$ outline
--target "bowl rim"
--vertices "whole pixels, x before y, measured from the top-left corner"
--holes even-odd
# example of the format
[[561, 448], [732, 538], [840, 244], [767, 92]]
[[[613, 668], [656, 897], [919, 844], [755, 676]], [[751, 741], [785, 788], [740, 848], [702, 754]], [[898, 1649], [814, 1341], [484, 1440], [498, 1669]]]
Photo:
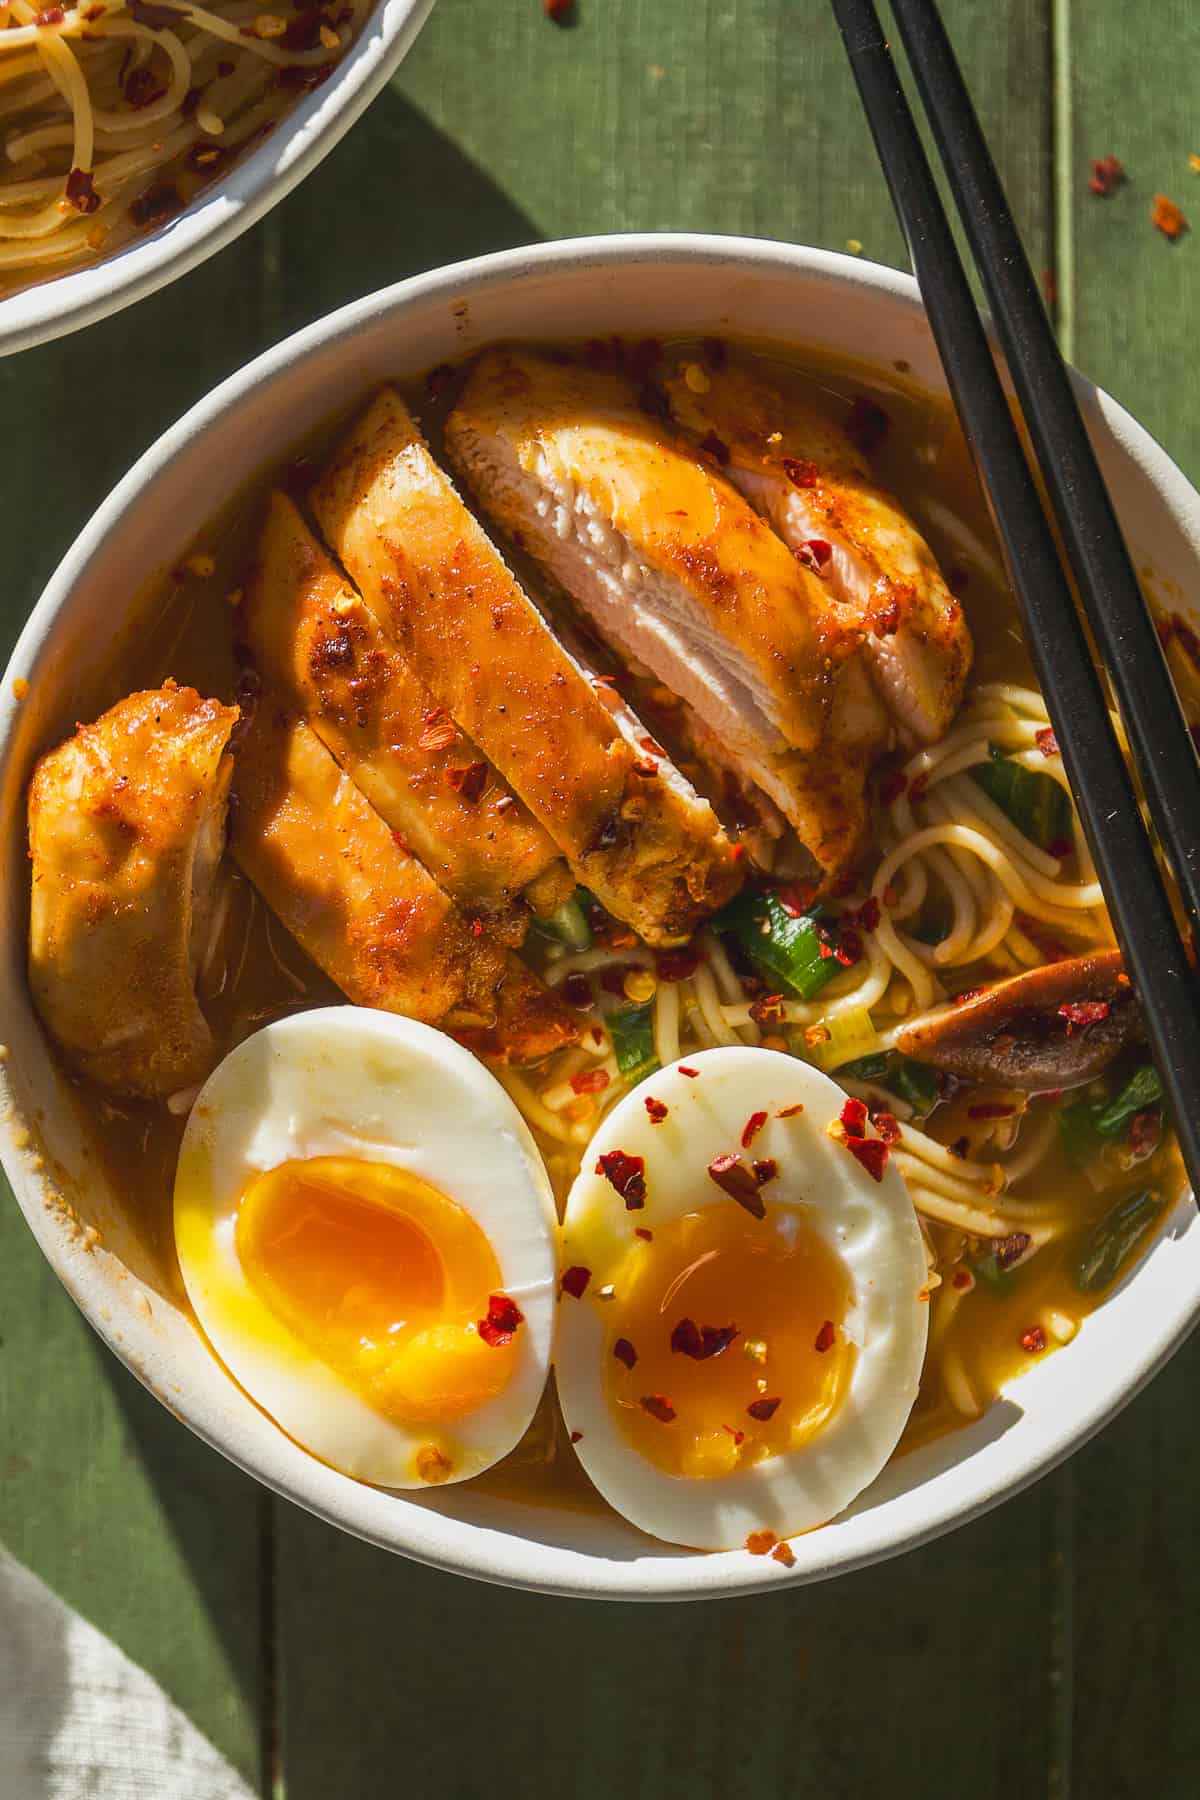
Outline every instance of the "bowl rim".
[[347, 132], [397, 69], [434, 5], [434, 0], [375, 0], [354, 40], [321, 87], [298, 98], [259, 145], [235, 160], [229, 172], [203, 189], [183, 211], [159, 228], [127, 244], [110, 257], [21, 288], [0, 300], [0, 356], [15, 354], [94, 324], [163, 288], [229, 244], [258, 221], [310, 173]]
[[[1071, 1399], [1076, 1405], [1047, 1448], [1029, 1447], [1002, 1476], [960, 1500], [929, 1507], [916, 1521], [905, 1517], [819, 1562], [798, 1562], [794, 1571], [736, 1552], [655, 1557], [625, 1562], [569, 1551], [588, 1572], [539, 1572], [540, 1544], [419, 1508], [406, 1514], [403, 1532], [387, 1532], [372, 1518], [370, 1505], [325, 1501], [316, 1491], [323, 1466], [306, 1456], [292, 1474], [269, 1449], [239, 1450], [221, 1429], [214, 1409], [184, 1393], [164, 1394], [105, 1309], [103, 1279], [58, 1236], [27, 1173], [11, 1117], [0, 1118], [0, 1160], [27, 1222], [58, 1278], [114, 1354], [198, 1436], [270, 1489], [354, 1535], [437, 1568], [529, 1591], [605, 1599], [697, 1599], [744, 1595], [850, 1572], [920, 1546], [1014, 1496], [1064, 1461], [1122, 1409], [1170, 1357], [1200, 1320], [1200, 1284], [1161, 1299], [1150, 1329], [1129, 1346], [1120, 1378]], [[438, 298], [460, 303], [476, 292], [528, 277], [630, 268], [651, 262], [686, 268], [700, 263], [735, 273], [790, 275], [885, 295], [910, 322], [924, 319], [917, 283], [909, 275], [838, 253], [766, 240], [695, 233], [637, 233], [567, 239], [491, 253], [407, 278], [318, 319], [256, 357], [196, 403], [141, 456], [85, 525], [56, 568], [19, 636], [0, 689], [0, 765], [9, 757], [18, 708], [12, 682], [30, 674], [44, 639], [92, 559], [148, 488], [216, 424], [276, 383], [310, 354], [353, 339], [386, 318]], [[1105, 427], [1149, 477], [1157, 493], [1200, 545], [1200, 496], [1162, 448], [1120, 405], [1074, 370], [1076, 394], [1101, 415]], [[1162, 1225], [1163, 1238], [1191, 1222], [1195, 1210], [1189, 1194]], [[472, 1535], [470, 1552], [446, 1541], [465, 1529]]]

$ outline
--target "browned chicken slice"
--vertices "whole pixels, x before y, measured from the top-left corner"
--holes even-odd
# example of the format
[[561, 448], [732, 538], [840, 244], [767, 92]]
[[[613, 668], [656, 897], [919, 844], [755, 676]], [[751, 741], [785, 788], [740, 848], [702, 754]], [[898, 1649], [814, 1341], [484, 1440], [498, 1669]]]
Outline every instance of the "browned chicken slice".
[[845, 430], [733, 360], [716, 369], [690, 360], [677, 366], [665, 383], [673, 414], [682, 426], [721, 457], [727, 476], [771, 523], [787, 545], [817, 571], [851, 622], [866, 628], [864, 650], [882, 698], [909, 738], [930, 743], [944, 734], [958, 709], [971, 663], [972, 643], [960, 604], [950, 594], [932, 551], [897, 500], [874, 482], [868, 461]]
[[488, 513], [547, 569], [618, 655], [649, 670], [688, 703], [734, 754], [760, 756], [820, 747], [832, 700], [835, 665], [858, 648], [862, 631], [847, 628], [826, 584], [801, 567], [775, 534], [708, 460], [679, 442], [640, 407], [634, 387], [616, 374], [550, 360], [523, 349], [486, 351], [474, 366], [446, 428], [450, 452]]
[[216, 1046], [196, 998], [195, 981], [207, 938], [214, 881], [222, 850], [231, 761], [226, 749], [239, 711], [170, 683], [158, 690], [130, 695], [39, 761], [29, 791], [29, 843], [32, 871], [29, 965], [33, 997], [48, 1031], [81, 1071], [112, 1091], [160, 1099], [204, 1079], [216, 1058]]
[[273, 696], [260, 696], [250, 728], [237, 748], [230, 847], [244, 872], [309, 956], [357, 1004], [391, 1011], [468, 1034], [483, 1034], [490, 1053], [512, 1061], [533, 1061], [577, 1036], [578, 1027], [565, 1008], [477, 922], [468, 921], [417, 860], [396, 844], [392, 832], [311, 730]]
[[605, 906], [655, 944], [681, 942], [737, 889], [740, 879], [736, 860], [711, 808], [663, 759], [649, 756], [624, 734], [577, 663], [563, 649], [432, 457], [398, 395], [385, 389], [358, 422], [312, 496], [321, 530], [372, 609], [444, 709], [496, 765]]
[[384, 821], [398, 833], [433, 877], [470, 915], [484, 918], [493, 934], [509, 944], [522, 942], [528, 921], [528, 903], [549, 913], [569, 897], [576, 883], [552, 841], [474, 744], [457, 728], [314, 537], [289, 498], [276, 491], [271, 497], [240, 612], [241, 632], [259, 670], [320, 737]]

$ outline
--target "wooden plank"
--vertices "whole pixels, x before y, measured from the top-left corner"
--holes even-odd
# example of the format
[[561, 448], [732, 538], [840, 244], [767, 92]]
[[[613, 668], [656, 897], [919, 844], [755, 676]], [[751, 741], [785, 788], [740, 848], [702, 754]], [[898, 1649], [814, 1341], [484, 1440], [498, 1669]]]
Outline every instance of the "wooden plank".
[[[833, 1800], [902, 1787], [929, 1797], [1041, 1792], [1064, 1731], [1055, 1663], [1062, 1646], [1047, 1630], [1064, 1527], [1051, 1483], [924, 1552], [823, 1588], [719, 1606], [642, 1608], [557, 1601], [496, 1591], [417, 1568], [350, 1541], [287, 1507], [278, 1508], [280, 1743], [288, 1800], [390, 1796], [399, 1784], [433, 1800], [497, 1790], [697, 1800], [771, 1794]], [[292, 326], [358, 293], [444, 259], [530, 239], [618, 229], [707, 229], [791, 238], [901, 263], [905, 256], [828, 10], [771, 0], [583, 0], [576, 29], [555, 29], [536, 0], [511, 0], [481, 11], [471, 0], [442, 0], [393, 87], [280, 216], [281, 320]], [[961, 0], [949, 9], [977, 97], [1039, 267], [1050, 259], [1049, 28], [1038, 0], [982, 11]]]
[[[1190, 0], [1158, 0], [1138, 17], [1135, 61], [1129, 52], [1129, 13], [1114, 5], [1091, 6], [1077, 2], [1068, 7], [1072, 80], [1063, 90], [1071, 105], [1071, 166], [1065, 173], [1061, 230], [1072, 246], [1075, 278], [1071, 301], [1074, 361], [1132, 410], [1195, 480], [1200, 478], [1200, 410], [1190, 401], [1188, 374], [1194, 363], [1197, 298], [1200, 285], [1200, 176], [1189, 167], [1188, 156], [1200, 153], [1195, 70], [1200, 59], [1200, 15]], [[1151, 203], [1158, 191], [1175, 200], [1192, 220], [1193, 231], [1172, 244], [1150, 224]], [[1089, 161], [1112, 154], [1124, 164], [1128, 180], [1107, 199], [1088, 191]]]
[[[256, 1784], [260, 1771], [264, 1683], [260, 1574], [269, 1503], [248, 1480], [198, 1442], [131, 1378], [99, 1343], [51, 1274], [3, 1184], [0, 1215], [0, 1541], [154, 1676], [226, 1756]], [[79, 336], [0, 363], [0, 407], [8, 424], [8, 555], [0, 601], [0, 646], [5, 656], [43, 582], [93, 509], [141, 450], [187, 406], [235, 366], [260, 330], [259, 244], [247, 239], [178, 286]]]
[[483, 1793], [569, 1794], [579, 1800], [719, 1800], [856, 1800], [896, 1789], [929, 1800], [994, 1800], [1039, 1792], [1049, 1754], [1043, 1574], [1048, 1553], [1046, 1497], [1040, 1489], [952, 1536], [891, 1564], [816, 1587], [746, 1600], [649, 1606], [558, 1600], [509, 1592], [438, 1574], [362, 1545], [289, 1508], [280, 1510], [280, 1568], [304, 1571], [280, 1589], [284, 1761], [287, 1800], [390, 1799], [401, 1787], [427, 1800], [474, 1800]]

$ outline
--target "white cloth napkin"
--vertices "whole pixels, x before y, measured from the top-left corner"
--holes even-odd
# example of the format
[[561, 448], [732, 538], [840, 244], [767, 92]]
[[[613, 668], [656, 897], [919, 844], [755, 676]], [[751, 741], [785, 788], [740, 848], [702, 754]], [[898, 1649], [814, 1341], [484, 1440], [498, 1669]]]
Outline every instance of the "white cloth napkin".
[[0, 1797], [4, 1800], [252, 1800], [250, 1789], [145, 1671], [11, 1557], [0, 1549]]

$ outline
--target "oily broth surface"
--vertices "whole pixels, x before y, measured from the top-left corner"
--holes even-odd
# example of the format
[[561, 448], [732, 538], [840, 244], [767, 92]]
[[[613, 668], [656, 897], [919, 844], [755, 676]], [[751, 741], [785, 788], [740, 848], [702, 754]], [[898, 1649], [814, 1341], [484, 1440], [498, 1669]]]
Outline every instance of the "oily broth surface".
[[[853, 397], [865, 394], [886, 408], [892, 427], [872, 460], [880, 481], [898, 495], [928, 538], [962, 603], [975, 640], [974, 680], [1036, 685], [1015, 610], [1003, 578], [987, 513], [962, 437], [949, 405], [912, 387], [902, 365], [892, 370], [754, 346], [774, 381], [840, 421]], [[327, 427], [248, 487], [195, 540], [189, 555], [147, 587], [135, 631], [89, 688], [85, 717], [95, 717], [124, 694], [172, 678], [226, 701], [233, 699], [238, 676], [233, 595], [244, 582], [267, 488], [284, 479], [302, 505], [305, 476], [345, 420]], [[920, 1396], [901, 1447], [912, 1446], [965, 1422], [943, 1397], [941, 1357], [951, 1349], [962, 1356], [983, 1404], [1030, 1361], [1019, 1339], [1049, 1307], [1078, 1319], [1098, 1302], [1076, 1290], [1071, 1272], [1082, 1234], [1121, 1194], [1157, 1180], [1173, 1195], [1181, 1179], [1173, 1149], [1163, 1148], [1124, 1183], [1097, 1192], [1085, 1174], [1066, 1167], [1056, 1149], [1044, 1165], [1040, 1192], [1064, 1199], [1080, 1227], [1046, 1246], [1007, 1296], [977, 1288], [960, 1307], [941, 1344], [928, 1358]], [[303, 1007], [336, 1003], [342, 996], [269, 914], [242, 876], [227, 869], [228, 903], [221, 939], [201, 987], [202, 1002], [223, 1054], [262, 1024]], [[187, 1306], [172, 1244], [172, 1186], [185, 1117], [148, 1104], [115, 1101], [74, 1077], [70, 1079], [99, 1155], [174, 1300]], [[531, 1502], [605, 1509], [567, 1445], [551, 1386], [523, 1442], [506, 1461], [476, 1480], [486, 1491]], [[443, 423], [460, 383], [451, 375], [431, 394], [423, 381], [401, 385], [440, 456]], [[699, 344], [681, 338], [663, 345], [666, 355], [701, 354]], [[210, 558], [214, 566], [190, 565], [190, 557]], [[926, 1129], [940, 1137], [937, 1112]]]

